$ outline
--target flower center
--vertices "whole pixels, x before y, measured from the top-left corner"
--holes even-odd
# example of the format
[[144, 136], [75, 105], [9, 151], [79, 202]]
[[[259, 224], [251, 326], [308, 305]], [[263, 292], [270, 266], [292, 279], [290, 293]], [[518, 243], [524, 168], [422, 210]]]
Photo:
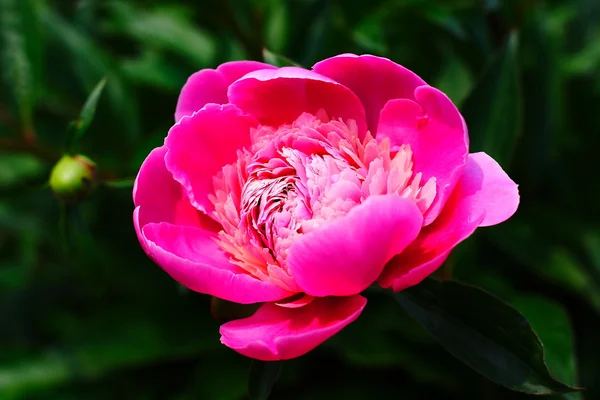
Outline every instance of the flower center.
[[291, 291], [299, 291], [287, 268], [288, 251], [297, 235], [306, 234], [327, 222], [342, 217], [368, 197], [374, 195], [393, 194], [412, 199], [422, 212], [426, 211], [434, 201], [436, 190], [434, 177], [422, 183], [422, 174], [413, 172], [412, 153], [409, 146], [402, 146], [396, 151], [391, 151], [389, 141], [385, 139], [379, 142], [368, 133], [364, 139], [359, 138], [357, 127], [353, 121], [343, 122], [329, 119], [323, 112], [316, 115], [303, 114], [292, 124], [277, 128], [261, 127], [252, 132], [253, 147], [238, 152], [238, 161], [225, 167], [214, 179], [215, 194], [210, 198], [215, 206], [215, 217], [223, 226], [218, 241], [222, 248], [232, 256], [230, 261], [260, 279], [270, 280]]

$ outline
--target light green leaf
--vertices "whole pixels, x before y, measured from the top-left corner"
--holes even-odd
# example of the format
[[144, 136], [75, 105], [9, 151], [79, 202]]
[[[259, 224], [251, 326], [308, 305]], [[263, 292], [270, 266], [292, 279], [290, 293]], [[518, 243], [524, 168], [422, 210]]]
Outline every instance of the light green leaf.
[[91, 123], [93, 119], [100, 96], [106, 84], [106, 78], [103, 78], [96, 86], [91, 92], [82, 109], [80, 116], [78, 136], [83, 135]]
[[32, 117], [41, 83], [41, 38], [39, 30], [39, 19], [35, 2], [29, 0], [0, 0], [0, 49], [2, 60], [2, 70], [6, 83], [12, 91], [25, 135], [30, 134], [33, 126]]
[[0, 189], [4, 189], [42, 176], [46, 170], [46, 167], [42, 161], [32, 155], [19, 153], [0, 153]]
[[433, 85], [447, 95], [457, 106], [461, 105], [473, 86], [473, 77], [462, 61], [456, 55], [449, 55], [442, 67], [441, 73]]
[[262, 53], [264, 62], [278, 67], [291, 66], [295, 66], [300, 67], [300, 65], [294, 61], [286, 57], [272, 52], [265, 48], [263, 48]]
[[266, 16], [265, 33], [265, 42], [267, 47], [276, 52], [280, 52], [284, 50], [288, 37], [289, 22], [288, 3], [279, 1], [270, 1], [268, 12]]
[[198, 67], [212, 65], [216, 52], [216, 46], [212, 37], [191, 22], [189, 10], [178, 7], [163, 7], [150, 10], [136, 8], [129, 3], [121, 2], [110, 2], [108, 6], [112, 14], [113, 25], [108, 28], [113, 31], [126, 34], [150, 48], [170, 50], [187, 58]]

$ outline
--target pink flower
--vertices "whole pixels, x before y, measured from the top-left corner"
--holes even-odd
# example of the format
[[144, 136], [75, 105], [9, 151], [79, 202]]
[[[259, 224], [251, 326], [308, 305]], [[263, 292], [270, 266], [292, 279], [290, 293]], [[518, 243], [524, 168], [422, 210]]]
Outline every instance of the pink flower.
[[263, 361], [296, 358], [317, 346], [357, 318], [367, 302], [359, 293], [374, 283], [398, 291], [419, 283], [441, 265], [453, 248], [478, 228], [503, 222], [516, 211], [519, 201], [517, 186], [493, 159], [483, 153], [468, 154], [468, 130], [459, 112], [448, 97], [405, 68], [385, 58], [345, 54], [316, 63], [312, 70], [290, 67], [278, 68], [250, 61], [225, 63], [215, 70], [202, 70], [191, 76], [181, 91], [175, 115], [177, 123], [171, 128], [163, 146], [152, 151], [140, 169], [133, 192], [135, 228], [144, 251], [173, 278], [190, 289], [238, 303], [264, 303], [253, 316], [224, 324], [220, 330], [222, 342], [240, 353]]

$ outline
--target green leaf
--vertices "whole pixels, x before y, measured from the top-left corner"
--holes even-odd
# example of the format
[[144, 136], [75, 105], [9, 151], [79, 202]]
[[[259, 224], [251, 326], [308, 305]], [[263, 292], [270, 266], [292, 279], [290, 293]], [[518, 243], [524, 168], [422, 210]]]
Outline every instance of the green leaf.
[[514, 390], [536, 395], [563, 394], [578, 390], [553, 379], [545, 363], [543, 345], [523, 315], [496, 297], [478, 288], [456, 282], [427, 279], [420, 284], [407, 290], [393, 294], [405, 311], [419, 322], [453, 355], [490, 380]]
[[117, 71], [114, 62], [108, 54], [87, 36], [63, 19], [63, 17], [50, 7], [44, 7], [41, 12], [42, 20], [47, 33], [51, 37], [68, 52], [70, 59], [64, 62], [70, 62], [87, 91], [91, 91], [101, 78], [105, 76], [110, 83], [106, 89], [108, 101], [112, 109], [113, 114], [118, 121], [119, 131], [124, 133], [131, 139], [136, 138], [139, 132], [139, 120], [137, 114], [137, 103], [133, 90], [127, 86]]
[[[544, 345], [546, 363], [556, 378], [570, 385], [575, 385], [579, 384], [577, 365], [575, 357], [574, 334], [567, 311], [562, 305], [545, 296], [521, 292], [512, 287], [511, 282], [502, 274], [491, 269], [484, 271], [480, 268], [471, 268], [467, 265], [467, 270], [461, 274], [467, 282], [489, 291], [507, 302], [519, 310], [528, 320]], [[583, 397], [580, 392], [564, 394], [561, 398], [575, 400], [579, 400]], [[465, 263], [460, 263], [461, 267], [465, 268]]]
[[127, 34], [139, 42], [151, 48], [168, 50], [187, 58], [197, 66], [207, 66], [212, 64], [216, 51], [216, 46], [212, 36], [195, 26], [190, 18], [190, 11], [182, 7], [165, 6], [151, 10], [138, 9], [125, 2], [108, 2], [112, 17], [113, 25], [109, 27], [110, 31]]
[[262, 53], [264, 62], [273, 65], [277, 67], [292, 66], [301, 67], [301, 65], [294, 61], [286, 57], [272, 52], [265, 48], [263, 48]]
[[503, 166], [508, 165], [521, 130], [522, 113], [520, 88], [518, 78], [518, 65], [517, 60], [518, 38], [517, 34], [513, 33], [479, 80], [474, 89], [465, 100], [462, 111], [469, 129], [471, 141], [471, 151], [484, 151], [490, 155]]
[[0, 152], [0, 189], [4, 189], [41, 177], [46, 170], [46, 167], [42, 161], [31, 155], [18, 153]]
[[469, 71], [462, 61], [456, 55], [449, 55], [442, 67], [441, 74], [438, 76], [434, 86], [447, 95], [457, 106], [461, 105], [471, 89], [473, 85], [473, 79]]
[[2, 70], [7, 85], [11, 88], [25, 134], [31, 133], [33, 124], [32, 117], [41, 81], [41, 39], [39, 31], [39, 20], [35, 4], [29, 0], [0, 0], [0, 50], [2, 57]]
[[248, 388], [248, 392], [251, 400], [267, 400], [274, 385], [279, 377], [282, 365], [282, 361], [266, 362], [255, 360], [253, 360], [250, 369]]
[[[600, 288], [588, 270], [575, 256], [572, 250], [564, 246], [564, 241], [560, 243], [556, 242], [556, 238], [560, 237], [558, 231], [554, 231], [550, 226], [544, 226], [539, 222], [533, 222], [525, 221], [521, 218], [514, 218], [505, 223], [488, 230], [484, 233], [490, 240], [519, 263], [544, 279], [562, 287], [593, 306], [596, 312], [600, 313]], [[579, 233], [571, 226], [567, 232], [573, 237]], [[556, 223], [559, 213], [555, 212], [552, 220]], [[555, 227], [559, 230], [563, 230], [564, 222]]]
[[[561, 305], [542, 296], [521, 294], [509, 302], [520, 311], [528, 320], [544, 345], [546, 363], [557, 379], [572, 385], [576, 385], [578, 380], [572, 329], [567, 313]], [[577, 400], [582, 399], [581, 393], [574, 392], [563, 395], [564, 399]]]
[[163, 55], [155, 51], [144, 51], [138, 57], [130, 59], [124, 60], [121, 65], [121, 71], [128, 80], [135, 83], [162, 89], [166, 91], [176, 91], [180, 90], [187, 77], [186, 73], [182, 70], [178, 69], [176, 65], [172, 63], [167, 55]]
[[48, 353], [35, 358], [30, 358], [22, 357], [13, 365], [0, 365], [0, 390], [3, 394], [3, 398], [23, 398], [24, 394], [37, 389], [44, 388], [62, 383], [68, 379], [71, 374], [70, 369], [69, 360], [55, 353]]
[[287, 42], [288, 36], [288, 32], [290, 25], [289, 20], [288, 3], [275, 0], [270, 2], [265, 25], [265, 42], [267, 46], [277, 52], [283, 51]]
[[78, 120], [71, 122], [67, 128], [67, 134], [66, 147], [68, 151], [74, 151], [73, 147], [76, 145], [78, 140], [82, 137], [89, 127], [94, 117], [97, 105], [98, 102], [106, 83], [107, 78], [102, 78], [91, 92], [83, 106]]
[[95, 87], [90, 94], [85, 103], [81, 111], [80, 118], [78, 124], [77, 138], [81, 137], [85, 132], [93, 120], [97, 105], [98, 101], [106, 84], [107, 79], [103, 78]]

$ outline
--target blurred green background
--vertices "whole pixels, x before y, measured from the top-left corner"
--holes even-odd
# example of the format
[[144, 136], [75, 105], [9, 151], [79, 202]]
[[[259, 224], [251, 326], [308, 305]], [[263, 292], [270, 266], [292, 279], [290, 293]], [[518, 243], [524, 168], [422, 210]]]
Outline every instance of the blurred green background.
[[[131, 181], [149, 150], [161, 144], [171, 124], [179, 89], [192, 72], [235, 59], [263, 59], [263, 48], [269, 49], [268, 60], [277, 62], [279, 53], [307, 67], [324, 58], [345, 52], [370, 53], [391, 58], [446, 92], [460, 108], [469, 124], [472, 150], [489, 152], [520, 185], [522, 203], [515, 217], [500, 226], [482, 229], [456, 249], [442, 271], [447, 275], [485, 288], [518, 308], [530, 321], [545, 344], [548, 365], [557, 379], [588, 388], [583, 394], [570, 394], [565, 399], [600, 399], [600, 190], [598, 149], [600, 142], [600, 1], [596, 0], [545, 1], [539, 0], [274, 0], [100, 1], [0, 0], [0, 337], [0, 399], [177, 399], [230, 400], [245, 399], [249, 361], [219, 344], [218, 323], [210, 315], [209, 298], [181, 288], [142, 253], [132, 227]], [[373, 293], [366, 311], [357, 322], [307, 356], [285, 363], [272, 399], [371, 399], [388, 397], [406, 399], [519, 399], [529, 397], [508, 391], [486, 380], [452, 357], [384, 295]], [[50, 170], [64, 150], [68, 123], [76, 118], [89, 93], [102, 77], [108, 78], [92, 125], [76, 149], [97, 162], [101, 183], [81, 204], [65, 206], [45, 186]]]

